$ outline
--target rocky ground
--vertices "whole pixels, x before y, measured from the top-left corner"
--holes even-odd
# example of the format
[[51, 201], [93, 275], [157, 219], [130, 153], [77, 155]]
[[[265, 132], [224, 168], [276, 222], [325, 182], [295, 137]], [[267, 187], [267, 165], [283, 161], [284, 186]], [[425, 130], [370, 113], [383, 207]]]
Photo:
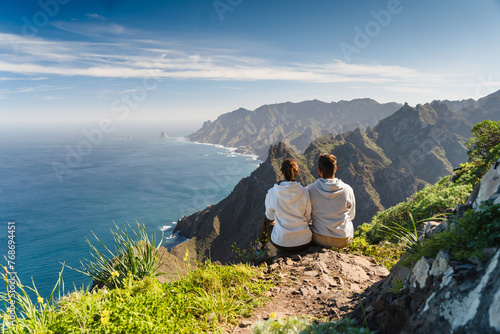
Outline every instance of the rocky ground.
[[260, 308], [256, 309], [250, 318], [241, 319], [239, 325], [232, 328], [227, 329], [226, 333], [252, 333], [251, 325], [258, 321], [263, 321], [269, 318], [271, 313], [275, 313], [277, 318], [284, 318], [292, 316], [297, 316], [336, 320], [344, 317], [351, 312], [360, 304], [359, 299], [361, 293], [377, 285], [389, 272], [386, 268], [367, 257], [340, 253], [319, 247], [310, 247], [307, 251], [290, 254], [279, 254], [265, 270], [266, 276], [262, 279], [274, 279], [278, 284], [268, 292], [268, 296], [272, 298], [271, 302]]

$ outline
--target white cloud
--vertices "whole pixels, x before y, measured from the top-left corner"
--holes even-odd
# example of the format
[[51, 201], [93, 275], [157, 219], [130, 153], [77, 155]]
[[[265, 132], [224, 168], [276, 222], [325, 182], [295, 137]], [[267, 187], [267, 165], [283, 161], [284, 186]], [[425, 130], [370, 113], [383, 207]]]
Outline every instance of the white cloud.
[[[412, 90], [411, 85], [436, 84], [444, 82], [445, 78], [435, 75], [423, 73], [408, 67], [373, 64], [350, 64], [337, 60], [325, 63], [286, 63], [276, 64], [265, 58], [241, 56], [233, 50], [201, 48], [197, 51], [186, 51], [194, 46], [183, 48], [179, 43], [174, 49], [172, 41], [163, 45], [159, 40], [156, 48], [141, 48], [139, 42], [124, 42], [110, 43], [66, 42], [53, 41], [32, 37], [24, 37], [0, 32], [0, 53], [4, 53], [0, 64], [0, 71], [7, 73], [20, 75], [67, 76], [65, 77], [81, 76], [101, 78], [141, 78], [150, 77], [182, 79], [241, 81], [273, 80], [327, 83], [354, 83], [387, 84], [395, 91]], [[55, 26], [82, 30], [79, 22], [58, 22]], [[89, 25], [98, 31], [110, 25]], [[117, 31], [125, 29], [117, 26]], [[15, 57], [7, 56], [14, 53]], [[420, 92], [426, 90], [421, 87]]]
[[99, 37], [108, 36], [111, 34], [119, 35], [125, 33], [126, 31], [125, 27], [114, 23], [94, 22], [91, 23], [78, 21], [58, 21], [54, 22], [49, 23], [55, 27], [62, 30], [73, 33], [86, 36]]
[[72, 89], [74, 87], [58, 87], [47, 85], [38, 85], [40, 86], [26, 87], [8, 88], [0, 89], [0, 94], [21, 93], [42, 92], [52, 91], [56, 91]]
[[0, 77], [0, 81], [35, 81], [46, 80], [49, 78], [47, 77], [37, 77], [33, 78], [29, 77]]
[[92, 19], [99, 20], [105, 20], [105, 17], [96, 13], [87, 13], [86, 16]]

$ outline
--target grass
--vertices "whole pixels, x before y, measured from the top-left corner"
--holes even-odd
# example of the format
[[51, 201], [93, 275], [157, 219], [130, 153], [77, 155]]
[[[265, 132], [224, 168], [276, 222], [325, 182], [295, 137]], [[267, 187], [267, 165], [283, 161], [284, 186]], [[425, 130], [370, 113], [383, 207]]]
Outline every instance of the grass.
[[60, 301], [59, 310], [52, 318], [54, 320], [49, 329], [55, 332], [74, 333], [80, 332], [83, 319], [87, 319], [87, 333], [185, 333], [222, 332], [223, 328], [235, 323], [240, 316], [248, 316], [253, 308], [264, 301], [263, 294], [270, 288], [266, 280], [254, 280], [259, 274], [257, 269], [242, 265], [228, 266], [219, 266], [208, 262], [203, 264], [187, 276], [175, 282], [160, 284], [155, 278], [147, 277], [141, 281], [127, 280], [125, 289], [101, 290], [93, 294], [79, 292]]
[[474, 256], [481, 260], [487, 259], [483, 253], [483, 249], [493, 247], [500, 245], [500, 205], [492, 205], [484, 203], [477, 211], [468, 210], [462, 218], [454, 217], [451, 218], [448, 227], [444, 232], [434, 235], [430, 238], [425, 239], [419, 252], [413, 254], [409, 254], [408, 258], [410, 263], [414, 263], [423, 256], [435, 258], [441, 249], [446, 250], [455, 260], [464, 260]]
[[[498, 135], [494, 134], [485, 140], [478, 136], [474, 142], [474, 147], [469, 150], [469, 161], [456, 169], [453, 177], [444, 177], [434, 185], [430, 185], [410, 197], [405, 201], [378, 213], [373, 219], [371, 223], [361, 225], [357, 230], [352, 242], [347, 251], [373, 257], [389, 269], [399, 260], [410, 244], [409, 251], [404, 264], [410, 266], [422, 256], [435, 257], [441, 248], [449, 251], [454, 258], [460, 260], [473, 256], [484, 259], [482, 252], [483, 248], [498, 246], [500, 242], [498, 216], [498, 208], [485, 207], [477, 212], [467, 212], [463, 218], [451, 218], [453, 228], [449, 228], [444, 232], [425, 239], [421, 243], [416, 236], [416, 230], [420, 228], [422, 223], [427, 220], [443, 220], [437, 217], [447, 209], [464, 204], [474, 188], [484, 175], [500, 156], [500, 144], [498, 144]], [[476, 125], [474, 136], [485, 126], [483, 122]], [[482, 153], [473, 154], [475, 147], [480, 147]], [[492, 128], [499, 130], [498, 126]]]
[[353, 240], [347, 248], [339, 251], [368, 256], [374, 258], [376, 262], [384, 266], [390, 270], [398, 261], [400, 257], [404, 254], [406, 246], [402, 243], [392, 243], [383, 241], [378, 244], [371, 244], [363, 233], [362, 231], [357, 231], [354, 236]]
[[[5, 304], [5, 310], [0, 311], [2, 322], [2, 333], [180, 333], [188, 333], [223, 332], [224, 328], [236, 324], [239, 318], [249, 316], [254, 308], [262, 304], [266, 299], [265, 294], [272, 285], [271, 281], [264, 278], [260, 268], [243, 265], [219, 266], [208, 261], [198, 265], [185, 276], [177, 280], [162, 284], [156, 279], [154, 269], [158, 267], [158, 259], [154, 256], [156, 247], [150, 243], [145, 229], [139, 225], [139, 232], [134, 234], [136, 238], [129, 238], [125, 231], [118, 228], [114, 235], [117, 251], [113, 253], [104, 245], [105, 249], [115, 257], [106, 262], [106, 257], [90, 244], [94, 261], [86, 265], [82, 262], [83, 272], [87, 271], [89, 276], [98, 278], [103, 286], [91, 291], [87, 288], [64, 294], [64, 283], [62, 279], [62, 271], [49, 300], [44, 300], [39, 294], [34, 284], [30, 287], [22, 284], [17, 277], [9, 277], [6, 270], [2, 277], [7, 285], [7, 293], [0, 294], [0, 300]], [[13, 302], [15, 306], [16, 313], [15, 321], [9, 324], [10, 314], [7, 308]], [[59, 298], [53, 298], [54, 291], [59, 291]], [[35, 294], [36, 303], [30, 297], [30, 292]], [[107, 273], [98, 272], [99, 268]], [[189, 263], [189, 257], [183, 260]]]
[[[382, 241], [386, 240], [390, 242], [398, 242], [399, 239], [397, 235], [391, 231], [395, 228], [401, 227], [413, 230], [412, 218], [418, 222], [422, 222], [435, 215], [442, 213], [447, 209], [456, 207], [458, 205], [464, 204], [473, 188], [473, 184], [463, 184], [451, 182], [450, 177], [445, 177], [433, 185], [426, 186], [423, 190], [416, 193], [405, 201], [385, 210], [380, 212], [373, 218], [372, 222], [365, 227], [366, 237], [371, 244], [377, 244]], [[416, 228], [420, 228], [420, 223], [418, 223]]]
[[348, 319], [342, 319], [338, 321], [330, 322], [316, 323], [302, 318], [292, 317], [285, 320], [270, 318], [264, 322], [259, 322], [254, 325], [253, 328], [255, 334], [331, 334], [368, 334], [372, 332], [365, 328], [359, 328], [354, 321]]
[[402, 294], [402, 290], [404, 289], [406, 281], [404, 281], [397, 277], [394, 277], [392, 282], [393, 284], [391, 288], [390, 287], [389, 292], [393, 293], [396, 297], [398, 297]]

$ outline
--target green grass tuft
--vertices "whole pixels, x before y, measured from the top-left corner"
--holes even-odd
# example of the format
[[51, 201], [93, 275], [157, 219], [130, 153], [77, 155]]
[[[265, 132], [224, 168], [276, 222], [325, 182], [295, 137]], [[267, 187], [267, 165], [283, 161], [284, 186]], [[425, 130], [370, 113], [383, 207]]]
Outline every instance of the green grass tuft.
[[367, 334], [371, 333], [367, 328], [360, 328], [356, 326], [355, 322], [349, 319], [348, 318], [333, 322], [318, 323], [295, 317], [292, 317], [285, 320], [270, 318], [264, 322], [258, 322], [253, 327], [253, 333], [256, 334], [331, 334]]
[[[105, 289], [98, 289], [94, 291], [80, 290], [67, 294], [55, 301], [30, 306], [28, 310], [18, 309], [17, 326], [3, 327], [3, 333], [173, 333], [188, 333], [223, 332], [224, 327], [233, 326], [241, 316], [249, 316], [253, 308], [262, 304], [266, 299], [264, 295], [271, 285], [267, 280], [259, 279], [261, 273], [259, 269], [245, 265], [221, 266], [206, 262], [178, 281], [162, 284], [154, 277], [148, 276], [136, 281], [130, 274], [123, 282], [123, 287], [111, 290]], [[27, 288], [19, 282], [19, 287]], [[6, 313], [1, 317], [5, 319]]]

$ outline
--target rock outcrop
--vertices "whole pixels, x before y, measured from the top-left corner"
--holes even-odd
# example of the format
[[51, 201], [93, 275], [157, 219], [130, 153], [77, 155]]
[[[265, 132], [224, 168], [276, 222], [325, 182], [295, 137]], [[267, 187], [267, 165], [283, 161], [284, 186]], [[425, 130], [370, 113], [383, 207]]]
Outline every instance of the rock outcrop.
[[500, 159], [495, 162], [495, 163], [488, 171], [484, 176], [476, 187], [471, 195], [468, 200], [466, 204], [471, 205], [474, 210], [478, 208], [482, 203], [486, 202], [490, 204], [500, 204]]
[[[370, 258], [351, 254], [344, 254], [316, 246], [312, 246], [306, 250], [298, 253], [284, 254], [273, 259], [272, 263], [268, 265], [264, 272], [268, 275], [262, 279], [271, 279], [278, 284], [267, 293], [272, 299], [271, 303], [255, 310], [253, 315], [241, 322], [239, 327], [246, 327], [257, 321], [267, 319], [270, 313], [274, 313], [276, 318], [284, 318], [294, 316], [308, 316], [318, 318], [326, 318], [338, 319], [342, 318], [359, 305], [358, 294], [389, 274], [387, 269]], [[234, 333], [252, 333], [250, 328], [235, 328]]]
[[[411, 270], [399, 264], [394, 267], [387, 279], [375, 284], [380, 292], [365, 292], [366, 318], [371, 328], [386, 333], [500, 333], [500, 247], [483, 248], [483, 254], [488, 260], [484, 262], [473, 256], [466, 261], [456, 261], [442, 249], [434, 259], [422, 257]], [[477, 210], [480, 203], [500, 204], [499, 195], [500, 174], [497, 169], [500, 164], [500, 158], [482, 179], [478, 187], [467, 201]], [[406, 284], [399, 292], [391, 289], [397, 280]], [[362, 312], [359, 308], [350, 315], [356, 317], [361, 321], [363, 317]], [[440, 233], [443, 229], [441, 225], [434, 228], [430, 234]], [[499, 224], [492, 221], [485, 224]]]

